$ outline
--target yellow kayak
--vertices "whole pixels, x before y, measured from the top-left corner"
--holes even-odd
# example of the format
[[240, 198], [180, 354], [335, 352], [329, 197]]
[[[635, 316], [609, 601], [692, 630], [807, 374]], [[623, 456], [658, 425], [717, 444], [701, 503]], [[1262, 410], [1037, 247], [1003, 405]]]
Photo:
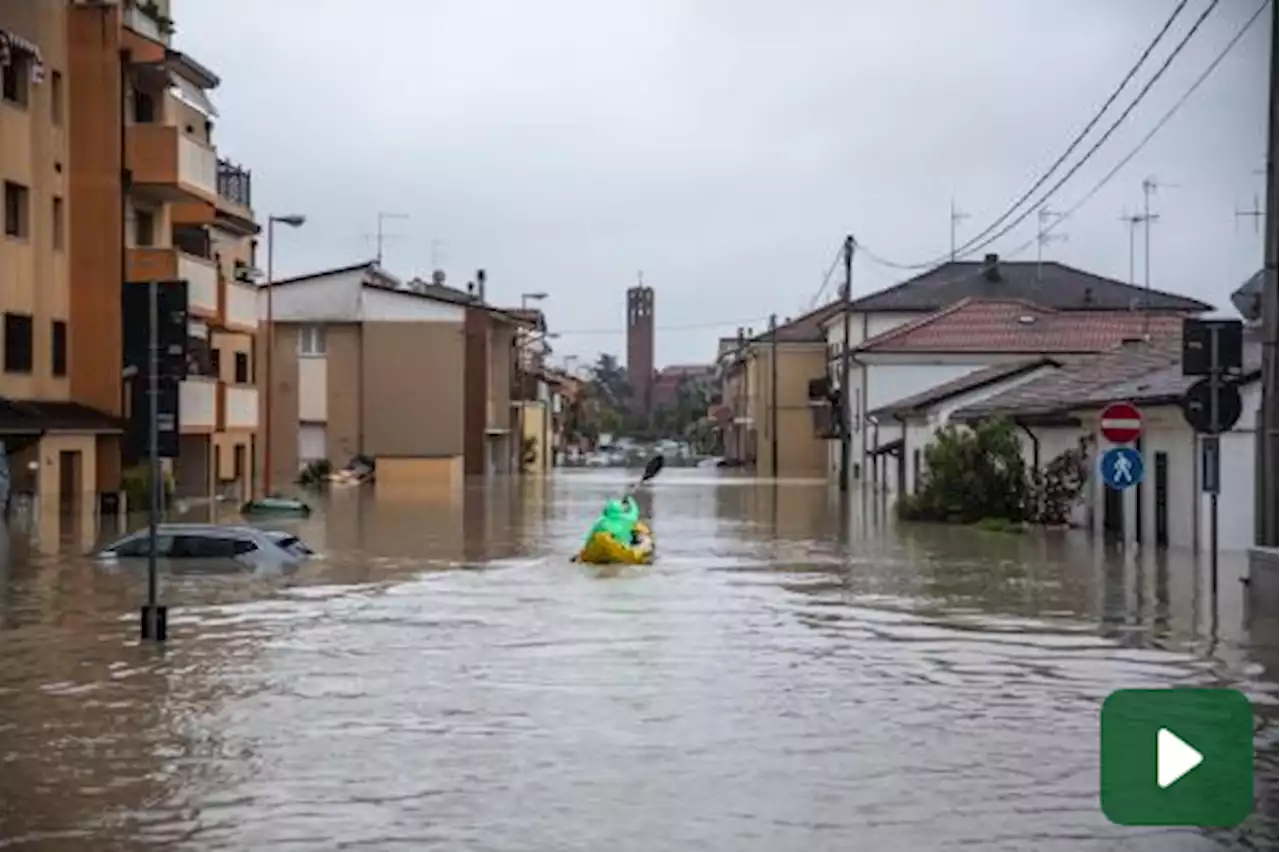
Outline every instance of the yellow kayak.
[[648, 564], [652, 562], [654, 554], [654, 543], [652, 533], [644, 523], [636, 523], [636, 530], [639, 539], [638, 543], [631, 545], [624, 545], [606, 533], [597, 533], [583, 548], [577, 556], [577, 561], [590, 564]]

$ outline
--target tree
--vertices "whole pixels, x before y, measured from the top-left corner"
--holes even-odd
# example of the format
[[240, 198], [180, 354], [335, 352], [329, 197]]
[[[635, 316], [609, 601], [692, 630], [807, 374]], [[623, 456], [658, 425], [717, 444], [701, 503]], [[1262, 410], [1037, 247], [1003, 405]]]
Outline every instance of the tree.
[[896, 510], [903, 519], [963, 523], [995, 519], [1016, 523], [1037, 519], [1037, 501], [1031, 476], [1023, 459], [1020, 442], [1012, 424], [999, 419], [982, 422], [972, 429], [951, 424], [939, 431], [924, 452], [925, 470], [921, 472], [920, 487], [914, 495], [901, 495]]
[[591, 368], [591, 383], [602, 403], [607, 404], [619, 410], [626, 405], [629, 395], [626, 373], [615, 356], [609, 353], [600, 353], [595, 364]]

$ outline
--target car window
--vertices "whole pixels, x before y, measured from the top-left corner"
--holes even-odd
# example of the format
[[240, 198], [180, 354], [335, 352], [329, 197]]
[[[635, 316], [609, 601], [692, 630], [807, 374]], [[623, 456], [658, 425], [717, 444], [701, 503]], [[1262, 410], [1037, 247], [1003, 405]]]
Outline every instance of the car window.
[[283, 536], [276, 539], [277, 545], [288, 552], [293, 555], [302, 556], [312, 555], [313, 553], [301, 540], [293, 536]]
[[247, 540], [240, 539], [233, 542], [233, 551], [235, 555], [241, 555], [257, 551], [259, 548], [254, 542]]
[[[130, 540], [123, 543], [113, 549], [116, 556], [129, 558], [136, 557], [147, 557], [150, 552], [150, 537], [145, 535]], [[174, 540], [172, 536], [166, 535], [158, 535], [156, 539], [157, 543], [157, 557], [167, 557], [171, 552]]]
[[235, 554], [235, 540], [230, 538], [215, 536], [189, 535], [176, 536], [170, 556], [174, 558], [202, 559], [213, 558], [232, 558]]

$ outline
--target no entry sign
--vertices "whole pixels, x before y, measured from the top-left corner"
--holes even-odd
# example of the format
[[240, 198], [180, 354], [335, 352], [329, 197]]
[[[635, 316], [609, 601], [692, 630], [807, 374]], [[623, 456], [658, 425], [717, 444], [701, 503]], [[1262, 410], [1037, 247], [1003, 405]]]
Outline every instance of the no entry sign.
[[1141, 412], [1133, 405], [1126, 402], [1119, 402], [1108, 405], [1101, 414], [1101, 430], [1104, 437], [1109, 441], [1116, 444], [1127, 444], [1134, 441], [1141, 435], [1142, 429]]

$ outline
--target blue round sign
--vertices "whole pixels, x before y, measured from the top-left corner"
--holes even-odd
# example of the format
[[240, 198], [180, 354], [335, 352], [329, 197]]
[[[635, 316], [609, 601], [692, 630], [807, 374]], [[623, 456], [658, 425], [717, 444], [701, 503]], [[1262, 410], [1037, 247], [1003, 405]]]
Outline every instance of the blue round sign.
[[1112, 447], [1102, 454], [1099, 464], [1099, 472], [1106, 486], [1116, 490], [1124, 490], [1142, 482], [1145, 474], [1143, 457], [1138, 451], [1130, 447]]

